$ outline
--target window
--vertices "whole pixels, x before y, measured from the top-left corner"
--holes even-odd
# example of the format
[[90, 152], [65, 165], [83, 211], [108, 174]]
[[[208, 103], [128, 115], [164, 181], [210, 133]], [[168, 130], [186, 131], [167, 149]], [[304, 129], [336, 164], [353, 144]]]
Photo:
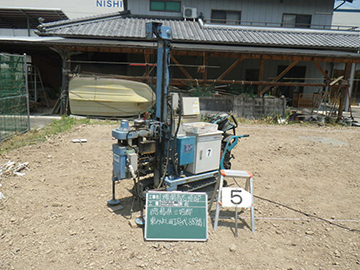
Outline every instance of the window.
[[212, 23], [225, 24], [240, 24], [241, 16], [241, 11], [237, 11], [217, 10], [212, 10], [211, 17], [211, 21]]
[[150, 11], [161, 11], [176, 12], [180, 12], [181, 10], [181, 1], [160, 1], [150, 0]]
[[311, 15], [290, 14], [289, 14], [283, 14], [283, 18], [282, 22], [284, 27], [303, 28], [310, 28], [311, 24]]

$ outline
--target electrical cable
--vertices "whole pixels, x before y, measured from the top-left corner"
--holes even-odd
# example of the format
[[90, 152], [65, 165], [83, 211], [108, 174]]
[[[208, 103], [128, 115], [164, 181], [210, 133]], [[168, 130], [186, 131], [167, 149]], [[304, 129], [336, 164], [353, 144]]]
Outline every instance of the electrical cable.
[[[183, 111], [182, 110], [182, 98], [180, 92], [179, 95], [179, 107], [178, 105], [179, 111], [179, 115], [177, 127], [173, 137], [173, 141], [174, 145], [173, 148], [176, 149], [176, 140], [177, 136], [181, 123], [181, 119]], [[175, 170], [176, 174], [177, 175], [178, 175], [180, 170], [178, 162], [176, 165], [175, 162], [175, 158], [173, 158], [173, 166]]]
[[168, 172], [168, 168], [170, 153], [171, 138], [172, 138], [171, 134], [171, 130], [173, 121], [173, 114], [171, 106], [169, 103], [169, 95], [167, 101], [167, 106], [170, 107], [170, 120], [171, 118], [170, 127], [170, 132], [168, 129], [168, 131], [170, 134], [170, 140], [168, 141], [166, 154], [166, 158], [163, 175], [162, 175], [161, 179], [157, 188], [160, 188], [163, 183], [164, 180], [167, 172]]
[[[349, 228], [340, 224], [339, 224], [332, 222], [337, 220], [335, 220], [322, 218], [312, 214], [306, 213], [302, 211], [283, 204], [266, 198], [260, 197], [262, 196], [253, 195], [255, 198], [269, 202], [274, 204], [279, 205], [293, 211], [304, 215], [308, 217], [313, 217], [313, 219], [308, 219], [309, 221], [313, 220], [314, 221], [323, 221], [333, 225], [347, 230], [352, 231], [360, 232], [360, 230], [354, 229]], [[254, 219], [278, 219], [289, 220], [293, 220], [295, 219], [285, 218], [273, 218], [267, 217], [259, 218], [260, 217]], [[339, 221], [353, 221], [357, 222], [357, 220], [338, 220]], [[240, 187], [240, 186], [237, 181], [233, 177], [234, 182]], [[300, 219], [298, 220], [302, 220], [304, 219]]]

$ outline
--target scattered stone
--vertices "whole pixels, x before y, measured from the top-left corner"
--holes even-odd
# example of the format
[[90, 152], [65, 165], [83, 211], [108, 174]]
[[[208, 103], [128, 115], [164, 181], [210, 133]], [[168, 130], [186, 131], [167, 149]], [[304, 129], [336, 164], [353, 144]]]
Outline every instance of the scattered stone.
[[123, 206], [119, 204], [120, 205], [112, 205], [108, 206], [108, 210], [111, 212], [115, 212], [120, 210], [124, 208]]
[[51, 206], [56, 207], [62, 207], [62, 204], [58, 202], [55, 202], [51, 204], [53, 205]]
[[314, 232], [309, 230], [310, 231], [305, 231], [305, 234], [310, 235], [314, 235]]
[[16, 218], [14, 217], [13, 217], [9, 220], [13, 223], [17, 222], [16, 221]]
[[234, 244], [232, 244], [229, 248], [230, 252], [235, 252], [237, 248], [238, 247]]
[[335, 257], [341, 258], [340, 257], [340, 252], [337, 250], [335, 250], [334, 253]]
[[170, 250], [170, 245], [168, 244], [163, 244], [163, 248], [168, 249], [166, 250]]
[[131, 228], [135, 228], [138, 227], [136, 223], [132, 220], [129, 220], [128, 223]]
[[78, 233], [74, 231], [70, 231], [70, 235], [73, 236], [77, 234]]

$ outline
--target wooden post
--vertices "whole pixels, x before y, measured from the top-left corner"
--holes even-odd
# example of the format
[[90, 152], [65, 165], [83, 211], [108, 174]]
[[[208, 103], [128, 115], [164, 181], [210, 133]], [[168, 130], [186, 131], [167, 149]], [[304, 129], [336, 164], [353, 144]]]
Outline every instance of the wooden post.
[[[208, 56], [206, 52], [203, 52], [203, 70], [204, 68], [203, 73], [203, 80], [206, 80], [207, 78], [207, 70], [208, 60]], [[204, 81], [203, 85], [204, 87], [206, 83]]]
[[[259, 81], [263, 81], [264, 65], [264, 60], [262, 57], [260, 60], [259, 75], [258, 81], [259, 79]], [[261, 86], [263, 85], [258, 85], [257, 94], [258, 98], [259, 97], [263, 87]]]
[[148, 64], [149, 64], [150, 59], [149, 55], [150, 56], [147, 50], [146, 49], [144, 53], [145, 55], [145, 65], [146, 63], [145, 70], [145, 76], [148, 77], [149, 77], [150, 73], [149, 75], [150, 71], [149, 73], [150, 68]]
[[341, 83], [339, 91], [341, 91], [340, 96], [340, 98], [339, 107], [337, 120], [338, 120], [342, 119], [343, 115], [343, 111], [345, 106], [345, 101], [347, 89], [349, 86], [349, 80], [351, 65], [351, 63], [346, 63], [344, 78]]

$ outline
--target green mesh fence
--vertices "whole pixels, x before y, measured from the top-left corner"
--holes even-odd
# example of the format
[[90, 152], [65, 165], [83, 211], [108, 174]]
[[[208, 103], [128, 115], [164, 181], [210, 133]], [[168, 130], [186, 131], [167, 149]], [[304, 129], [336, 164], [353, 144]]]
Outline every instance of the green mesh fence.
[[28, 129], [29, 114], [28, 107], [28, 97], [25, 67], [26, 56], [5, 54], [0, 54], [0, 142], [4, 140], [8, 139], [16, 134], [26, 132]]

